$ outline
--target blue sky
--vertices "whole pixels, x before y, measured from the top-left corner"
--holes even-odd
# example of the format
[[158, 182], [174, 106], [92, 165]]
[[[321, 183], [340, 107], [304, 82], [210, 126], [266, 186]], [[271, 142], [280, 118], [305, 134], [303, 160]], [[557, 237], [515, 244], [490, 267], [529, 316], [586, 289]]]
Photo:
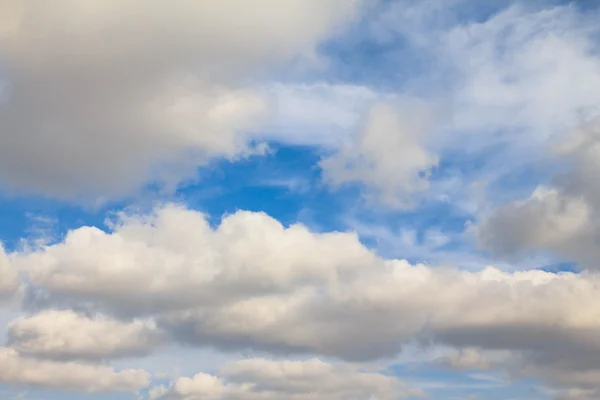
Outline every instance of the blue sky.
[[267, 0], [175, 3], [99, 0], [84, 4], [55, 0], [40, 6], [31, 1], [9, 0], [0, 5], [0, 55], [0, 233], [0, 333], [6, 338], [0, 349], [0, 397], [9, 399], [304, 400], [431, 398], [445, 400], [592, 400], [600, 398], [597, 243], [600, 231], [600, 196], [596, 181], [600, 143], [600, 9], [596, 1], [352, 0]]

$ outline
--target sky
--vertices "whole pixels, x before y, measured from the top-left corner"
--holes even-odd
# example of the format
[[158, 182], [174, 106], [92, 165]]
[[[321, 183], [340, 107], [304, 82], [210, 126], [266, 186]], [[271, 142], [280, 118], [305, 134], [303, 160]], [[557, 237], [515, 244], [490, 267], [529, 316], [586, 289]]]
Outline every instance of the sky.
[[0, 398], [31, 400], [402, 400], [600, 400], [600, 75], [600, 4], [595, 0], [230, 0], [210, 1], [180, 0], [0, 0]]

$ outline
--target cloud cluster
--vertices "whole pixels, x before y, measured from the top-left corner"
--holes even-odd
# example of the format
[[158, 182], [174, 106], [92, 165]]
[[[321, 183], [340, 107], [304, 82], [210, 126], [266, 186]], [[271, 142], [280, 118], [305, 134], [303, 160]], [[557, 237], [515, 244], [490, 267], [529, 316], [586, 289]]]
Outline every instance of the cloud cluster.
[[[150, 374], [142, 369], [117, 369], [117, 364], [173, 345], [215, 349], [227, 353], [253, 351], [288, 357], [321, 357], [305, 361], [277, 361], [255, 358], [235, 362], [150, 390], [152, 400], [393, 399], [423, 395], [385, 372], [367, 372], [356, 364], [394, 358], [408, 345], [451, 348], [449, 356], [434, 361], [438, 366], [460, 370], [501, 368], [514, 377], [539, 378], [556, 388], [559, 399], [592, 400], [600, 396], [600, 281], [598, 272], [600, 219], [600, 121], [592, 119], [599, 111], [600, 64], [594, 37], [598, 24], [569, 5], [533, 11], [513, 6], [483, 21], [457, 24], [438, 16], [467, 1], [403, 0], [381, 6], [389, 12], [379, 20], [378, 35], [400, 34], [413, 46], [433, 53], [441, 75], [453, 77], [439, 89], [451, 93], [452, 122], [439, 129], [443, 121], [433, 101], [387, 93], [354, 84], [283, 84], [263, 81], [273, 68], [319, 62], [318, 46], [356, 18], [363, 0], [148, 1], [132, 0], [50, 0], [40, 3], [24, 0], [0, 0], [0, 187], [66, 198], [100, 198], [126, 195], [147, 184], [175, 185], [215, 158], [234, 159], [266, 150], [254, 141], [285, 137], [285, 143], [317, 145], [333, 151], [319, 163], [325, 181], [334, 186], [357, 183], [383, 205], [401, 208], [412, 205], [411, 196], [430, 190], [429, 176], [447, 153], [475, 154], [504, 146], [509, 149], [489, 156], [507, 164], [484, 178], [493, 180], [518, 163], [527, 164], [554, 134], [561, 140], [552, 157], [568, 167], [529, 198], [499, 207], [474, 228], [480, 243], [497, 255], [510, 258], [547, 250], [583, 266], [584, 273], [506, 272], [490, 267], [475, 271], [411, 264], [403, 259], [384, 259], [363, 245], [355, 232], [314, 232], [300, 224], [286, 226], [264, 213], [240, 211], [225, 216], [215, 227], [204, 214], [179, 205], [164, 204], [147, 213], [122, 212], [107, 230], [91, 226], [76, 227], [55, 243], [44, 242], [8, 253], [0, 246], [0, 302], [22, 290], [24, 314], [7, 325], [7, 342], [0, 349], [0, 383], [95, 392], [134, 392], [152, 385]], [[559, 132], [582, 121], [588, 121], [567, 138]], [[449, 242], [440, 233], [435, 250]]]
[[[110, 233], [86, 226], [70, 232], [63, 242], [11, 256], [16, 267], [28, 277], [36, 308], [75, 306], [89, 314], [100, 312], [120, 319], [153, 318], [163, 334], [175, 342], [202, 347], [215, 347], [225, 351], [253, 349], [283, 354], [316, 354], [354, 361], [376, 360], [398, 354], [406, 343], [417, 341], [423, 344], [439, 344], [467, 350], [456, 364], [486, 365], [485, 358], [473, 357], [469, 349], [485, 352], [507, 351], [514, 355], [501, 366], [516, 376], [542, 377], [555, 384], [589, 388], [597, 388], [600, 351], [600, 303], [600, 278], [594, 274], [552, 273], [540, 271], [505, 273], [491, 267], [477, 272], [413, 265], [401, 260], [383, 260], [364, 247], [353, 233], [313, 233], [300, 224], [286, 227], [263, 213], [239, 212], [225, 217], [217, 227], [211, 227], [203, 214], [175, 205], [166, 205], [149, 214], [123, 214]], [[14, 345], [37, 354], [66, 355], [70, 357], [111, 356], [143, 349], [129, 347], [134, 333], [149, 334], [139, 326], [61, 313], [61, 318], [72, 320], [94, 333], [111, 327], [111, 335], [89, 335], [95, 340], [84, 340], [69, 329], [49, 328], [43, 324], [48, 314], [14, 323], [10, 329]]]
[[329, 364], [316, 359], [305, 361], [288, 361], [278, 362], [261, 359], [249, 359], [229, 364], [222, 368], [218, 376], [201, 373], [191, 378], [179, 378], [168, 387], [159, 387], [152, 389], [150, 400], [217, 400], [221, 399], [242, 400], [272, 400], [284, 398], [294, 400], [331, 400], [376, 398], [382, 400], [394, 400], [410, 397], [420, 397], [424, 394], [417, 390], [407, 388], [399, 379], [378, 373], [360, 371], [355, 368]]

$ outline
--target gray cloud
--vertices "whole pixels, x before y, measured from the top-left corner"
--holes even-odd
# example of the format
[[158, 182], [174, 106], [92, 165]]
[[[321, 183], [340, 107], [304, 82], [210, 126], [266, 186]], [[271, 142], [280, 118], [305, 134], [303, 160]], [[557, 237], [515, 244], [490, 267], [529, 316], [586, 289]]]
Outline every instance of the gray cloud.
[[247, 131], [258, 126], [267, 111], [265, 100], [248, 82], [256, 71], [282, 62], [314, 58], [314, 46], [355, 17], [360, 0], [286, 1], [260, 0], [250, 3], [233, 0], [210, 2], [179, 0], [166, 4], [160, 1], [95, 1], [83, 4], [76, 1], [46, 1], [42, 5], [30, 1], [10, 0], [0, 4], [0, 55], [7, 84], [0, 110], [0, 180], [5, 187], [65, 197], [79, 196], [99, 198], [127, 194], [153, 179], [173, 184], [192, 174], [196, 168], [214, 157], [234, 158], [254, 151], [247, 146]]
[[499, 256], [514, 257], [528, 253], [540, 251], [550, 251], [567, 260], [578, 262], [583, 268], [594, 269], [600, 268], [598, 261], [600, 254], [597, 244], [600, 237], [600, 189], [596, 178], [600, 172], [600, 120], [597, 119], [583, 125], [554, 149], [557, 160], [568, 161], [568, 170], [556, 176], [551, 187], [537, 189], [529, 199], [512, 203], [502, 206], [484, 219], [475, 230], [481, 244]]

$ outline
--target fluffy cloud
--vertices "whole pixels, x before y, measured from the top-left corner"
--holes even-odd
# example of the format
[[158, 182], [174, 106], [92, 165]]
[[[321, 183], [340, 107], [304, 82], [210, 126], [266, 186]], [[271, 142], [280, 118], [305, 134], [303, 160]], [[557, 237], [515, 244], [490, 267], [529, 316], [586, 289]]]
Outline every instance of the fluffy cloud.
[[34, 386], [48, 388], [76, 390], [90, 392], [133, 392], [149, 385], [149, 377], [146, 372], [139, 370], [131, 370], [115, 371], [110, 367], [71, 362], [67, 363], [61, 363], [46, 361], [41, 361], [20, 356], [16, 350], [4, 348], [0, 348], [0, 382], [4, 383]]
[[[595, 388], [600, 350], [598, 317], [600, 313], [600, 278], [594, 274], [551, 273], [540, 271], [507, 273], [491, 268], [476, 272], [413, 265], [401, 260], [384, 260], [369, 252], [352, 233], [313, 233], [300, 225], [285, 227], [263, 213], [241, 212], [225, 217], [219, 226], [211, 228], [202, 214], [177, 206], [167, 205], [148, 215], [123, 215], [110, 233], [86, 226], [70, 232], [63, 242], [28, 253], [12, 254], [15, 265], [27, 275], [37, 294], [37, 307], [58, 304], [83, 307], [125, 317], [153, 315], [174, 340], [193, 345], [215, 347], [225, 350], [259, 349], [287, 354], [296, 353], [322, 354], [352, 360], [371, 360], [396, 354], [409, 341], [432, 342], [460, 349], [476, 348], [483, 352], [511, 351], [514, 355], [504, 367], [517, 376], [543, 377], [556, 384]], [[485, 365], [465, 350], [461, 363]]]
[[362, 128], [351, 142], [330, 158], [323, 160], [320, 164], [324, 171], [325, 179], [336, 185], [351, 182], [359, 182], [375, 189], [377, 196], [385, 203], [398, 206], [404, 206], [410, 203], [410, 194], [426, 189], [429, 185], [425, 177], [439, 160], [426, 146], [426, 138], [435, 121], [431, 111], [427, 105], [418, 100], [401, 100], [375, 103], [371, 108], [365, 120]]
[[95, 196], [124, 194], [153, 178], [174, 183], [212, 157], [235, 157], [249, 152], [244, 133], [260, 122], [266, 106], [260, 94], [246, 85], [253, 73], [276, 63], [313, 58], [315, 45], [353, 18], [359, 6], [360, 0], [292, 1], [281, 2], [272, 0], [201, 2], [179, 0], [165, 4], [159, 1], [95, 1], [83, 3], [69, 0], [47, 1], [42, 5], [29, 1], [5, 0], [0, 3], [0, 54], [6, 81], [0, 113], [0, 180], [11, 188], [41, 191], [58, 196]]
[[159, 333], [154, 325], [147, 322], [137, 321], [130, 323], [119, 322], [103, 316], [97, 316], [90, 318], [79, 315], [71, 311], [48, 311], [29, 317], [22, 317], [10, 323], [8, 327], [8, 342], [10, 347], [25, 355], [54, 359], [102, 359], [146, 355], [160, 344], [161, 338]]
[[351, 277], [353, 272], [373, 262], [375, 257], [359, 243], [355, 235], [339, 233], [315, 234], [300, 225], [285, 228], [277, 221], [262, 213], [240, 212], [224, 218], [216, 230], [212, 229], [204, 215], [178, 206], [169, 205], [148, 216], [123, 216], [111, 234], [92, 227], [83, 227], [70, 232], [63, 242], [29, 254], [15, 254], [14, 263], [28, 273], [32, 283], [47, 290], [52, 294], [75, 299], [82, 305], [87, 301], [95, 301], [106, 306], [112, 312], [135, 315], [200, 306], [214, 307], [225, 306], [233, 300], [242, 300], [268, 294], [283, 294], [304, 285], [318, 285], [336, 281], [341, 273]]
[[600, 234], [600, 188], [597, 182], [597, 177], [600, 172], [600, 120], [597, 119], [575, 131], [568, 139], [555, 148], [556, 160], [567, 161], [568, 170], [556, 176], [552, 188], [538, 188], [529, 199], [508, 204], [496, 210], [484, 220], [476, 230], [480, 243], [500, 256], [514, 257], [528, 252], [551, 251], [566, 259], [579, 262], [584, 268], [599, 269], [597, 260], [600, 255], [596, 244]]
[[377, 373], [362, 372], [354, 368], [329, 364], [316, 359], [305, 361], [290, 361], [278, 362], [261, 359], [248, 359], [230, 364], [224, 367], [217, 376], [200, 373], [191, 378], [181, 378], [172, 383], [169, 388], [162, 387], [154, 389], [151, 393], [151, 400], [183, 400], [208, 399], [212, 400], [225, 399], [264, 400], [285, 398], [294, 400], [347, 399], [374, 398], [384, 400], [390, 400], [423, 395], [420, 391], [407, 388], [401, 381], [396, 378]]
[[561, 193], [555, 189], [538, 188], [529, 199], [506, 205], [497, 210], [485, 220], [478, 230], [479, 239], [484, 246], [491, 249], [498, 255], [520, 255], [527, 252], [545, 249], [563, 249], [568, 252], [570, 247], [573, 251], [579, 244], [583, 244], [581, 235], [588, 231], [591, 215], [591, 211], [587, 203], [579, 198], [573, 198], [563, 197]]
[[19, 282], [18, 277], [16, 272], [13, 268], [11, 263], [5, 252], [4, 248], [0, 242], [0, 300], [4, 300], [11, 296], [16, 290], [18, 286]]

